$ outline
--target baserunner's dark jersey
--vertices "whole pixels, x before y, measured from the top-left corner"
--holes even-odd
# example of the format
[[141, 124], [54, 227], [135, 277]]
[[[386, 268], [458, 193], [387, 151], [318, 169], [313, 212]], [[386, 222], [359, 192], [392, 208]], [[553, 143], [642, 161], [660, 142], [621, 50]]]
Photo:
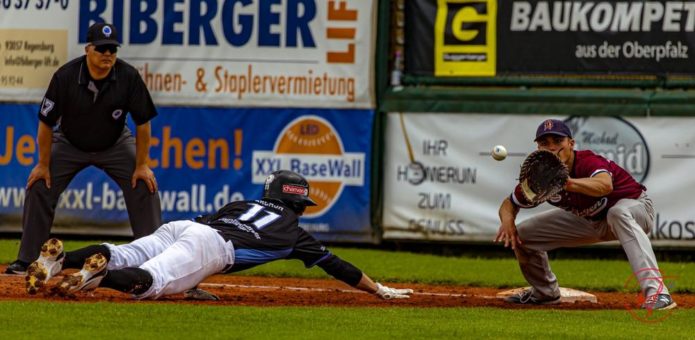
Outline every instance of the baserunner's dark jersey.
[[226, 241], [231, 241], [235, 251], [235, 258], [233, 266], [226, 273], [243, 270], [278, 259], [300, 259], [308, 269], [332, 255], [323, 245], [298, 225], [298, 215], [279, 201], [261, 199], [263, 200], [236, 201], [228, 204], [215, 213], [197, 217], [194, 221], [208, 225], [217, 230]]

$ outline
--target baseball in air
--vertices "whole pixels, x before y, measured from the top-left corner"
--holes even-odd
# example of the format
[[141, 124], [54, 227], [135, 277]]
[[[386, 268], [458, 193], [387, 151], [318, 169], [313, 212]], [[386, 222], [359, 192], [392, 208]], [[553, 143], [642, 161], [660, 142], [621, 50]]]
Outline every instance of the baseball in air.
[[507, 151], [505, 147], [501, 145], [497, 145], [493, 147], [491, 155], [494, 160], [500, 161], [504, 160], [507, 156]]

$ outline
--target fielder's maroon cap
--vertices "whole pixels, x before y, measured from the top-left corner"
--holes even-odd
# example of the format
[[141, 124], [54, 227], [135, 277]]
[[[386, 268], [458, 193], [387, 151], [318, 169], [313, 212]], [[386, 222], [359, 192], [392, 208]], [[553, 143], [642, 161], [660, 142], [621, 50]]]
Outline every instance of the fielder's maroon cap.
[[104, 45], [115, 45], [120, 46], [120, 43], [118, 41], [118, 32], [114, 26], [110, 24], [104, 23], [96, 23], [89, 27], [87, 34], [87, 43], [97, 46]]
[[546, 135], [551, 134], [566, 137], [572, 138], [572, 133], [570, 129], [563, 121], [554, 119], [549, 119], [544, 121], [539, 125], [537, 129], [535, 141]]

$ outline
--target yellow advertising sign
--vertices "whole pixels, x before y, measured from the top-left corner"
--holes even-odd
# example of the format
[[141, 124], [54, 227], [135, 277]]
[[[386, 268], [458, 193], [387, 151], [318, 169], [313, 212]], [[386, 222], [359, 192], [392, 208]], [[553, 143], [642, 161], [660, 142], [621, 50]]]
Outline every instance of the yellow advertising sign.
[[438, 0], [438, 8], [435, 26], [435, 76], [496, 76], [496, 24], [497, 0]]
[[46, 88], [54, 71], [59, 67], [67, 62], [67, 30], [19, 29], [0, 29], [0, 62], [2, 66], [0, 70], [0, 88]]

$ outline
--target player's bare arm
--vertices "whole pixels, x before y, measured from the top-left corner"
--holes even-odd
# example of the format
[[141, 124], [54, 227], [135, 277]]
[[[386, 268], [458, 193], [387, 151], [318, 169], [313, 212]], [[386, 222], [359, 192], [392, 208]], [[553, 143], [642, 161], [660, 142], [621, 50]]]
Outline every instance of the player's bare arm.
[[147, 122], [136, 127], [136, 166], [131, 181], [132, 186], [134, 189], [138, 180], [142, 180], [147, 186], [150, 192], [153, 193], [157, 191], [157, 183], [154, 174], [148, 165], [149, 161], [149, 153], [151, 134], [151, 123]]
[[362, 276], [358, 284], [354, 287], [359, 289], [368, 293], [372, 294], [376, 293], [378, 289], [376, 283], [369, 277], [366, 274], [362, 273]]
[[570, 192], [575, 192], [594, 197], [602, 197], [610, 194], [613, 190], [612, 176], [610, 174], [603, 172], [589, 178], [569, 178], [564, 189]]
[[512, 249], [516, 249], [516, 244], [522, 244], [516, 229], [515, 219], [520, 209], [514, 205], [508, 197], [502, 203], [499, 209], [499, 215], [501, 224], [497, 234], [494, 240], [496, 242], [504, 242], [504, 246], [507, 247], [511, 246]]
[[45, 182], [47, 187], [51, 188], [50, 167], [49, 169], [52, 140], [52, 128], [43, 122], [39, 121], [37, 136], [39, 151], [39, 155], [38, 162], [32, 170], [27, 181], [27, 190], [37, 181], [43, 179]]
[[400, 289], [392, 288], [384, 286], [379, 283], [375, 283], [370, 277], [363, 273], [359, 283], [354, 287], [371, 294], [375, 294], [384, 299], [399, 299], [410, 298], [409, 294], [413, 293], [413, 289]]

